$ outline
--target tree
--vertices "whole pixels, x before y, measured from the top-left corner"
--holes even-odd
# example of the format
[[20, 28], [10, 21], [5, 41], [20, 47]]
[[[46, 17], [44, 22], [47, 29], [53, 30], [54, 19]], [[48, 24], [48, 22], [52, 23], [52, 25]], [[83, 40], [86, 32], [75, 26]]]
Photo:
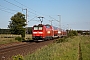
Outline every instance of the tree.
[[68, 36], [70, 37], [75, 36], [79, 35], [78, 34], [78, 32], [74, 30], [69, 30]]
[[24, 28], [26, 25], [25, 21], [26, 23], [25, 15], [19, 12], [18, 13], [11, 17], [11, 20], [8, 26], [9, 27], [12, 34], [18, 34], [22, 36], [23, 37], [25, 37], [25, 28]]

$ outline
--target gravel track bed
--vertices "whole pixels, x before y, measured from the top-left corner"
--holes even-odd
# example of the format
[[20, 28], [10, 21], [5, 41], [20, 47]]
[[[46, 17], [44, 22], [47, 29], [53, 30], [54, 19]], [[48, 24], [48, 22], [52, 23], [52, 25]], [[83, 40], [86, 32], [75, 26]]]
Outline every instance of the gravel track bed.
[[0, 49], [3, 48], [14, 46], [24, 44], [27, 42], [14, 42], [14, 43], [2, 44], [0, 44]]
[[20, 43], [17, 44], [9, 45], [1, 47], [0, 48], [0, 60], [12, 60], [11, 57], [19, 54], [22, 55], [26, 55], [26, 54], [35, 52], [36, 50], [40, 48], [53, 42], [53, 40], [48, 40], [50, 41], [38, 42], [39, 43], [33, 42], [23, 42], [19, 44]]

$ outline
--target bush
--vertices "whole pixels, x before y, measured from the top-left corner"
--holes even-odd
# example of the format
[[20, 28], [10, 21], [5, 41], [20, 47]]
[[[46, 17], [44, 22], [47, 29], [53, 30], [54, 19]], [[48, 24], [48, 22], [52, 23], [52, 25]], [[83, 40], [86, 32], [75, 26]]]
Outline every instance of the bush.
[[68, 37], [77, 36], [78, 36], [78, 32], [74, 30], [69, 30]]
[[22, 40], [22, 38], [20, 37], [16, 37], [15, 40], [17, 40], [21, 42]]
[[16, 55], [18, 56], [13, 56], [13, 60], [24, 60], [22, 55]]
[[62, 38], [61, 38], [57, 40], [56, 39], [56, 43], [61, 43], [66, 41], [67, 42], [66, 38], [68, 37], [64, 37]]

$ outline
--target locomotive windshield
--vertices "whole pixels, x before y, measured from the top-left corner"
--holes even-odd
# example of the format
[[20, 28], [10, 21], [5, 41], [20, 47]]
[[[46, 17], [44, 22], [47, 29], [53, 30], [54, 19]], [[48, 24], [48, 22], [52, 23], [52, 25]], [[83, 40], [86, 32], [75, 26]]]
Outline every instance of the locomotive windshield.
[[34, 27], [34, 30], [42, 30], [42, 27]]
[[42, 27], [39, 27], [39, 30], [42, 30]]
[[38, 27], [34, 27], [34, 30], [38, 30]]

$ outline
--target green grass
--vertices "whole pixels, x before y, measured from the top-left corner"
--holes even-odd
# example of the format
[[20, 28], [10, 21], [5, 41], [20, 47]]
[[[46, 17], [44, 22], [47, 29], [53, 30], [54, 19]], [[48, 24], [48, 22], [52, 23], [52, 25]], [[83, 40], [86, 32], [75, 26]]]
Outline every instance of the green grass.
[[[29, 54], [25, 56], [23, 56], [25, 57], [21, 59], [26, 60], [90, 60], [90, 36], [74, 36], [76, 37], [71, 37], [64, 40], [67, 40], [62, 42], [60, 41], [57, 42], [56, 40], [56, 44], [54, 41], [54, 43], [47, 46], [47, 45], [44, 47], [40, 49], [39, 49], [35, 52], [31, 54]], [[63, 40], [62, 38], [61, 40]]]
[[67, 37], [68, 42], [56, 43], [54, 43], [48, 46], [44, 46], [46, 47], [40, 49], [34, 53], [32, 54], [30, 54], [24, 57], [24, 60], [78, 60], [78, 50], [79, 42], [79, 38], [77, 37], [72, 38], [74, 39], [68, 38]]
[[[21, 37], [21, 35], [17, 35], [9, 34], [0, 34], [0, 44], [4, 44], [16, 42], [20, 42], [19, 41], [14, 39], [17, 37]], [[26, 40], [31, 40], [32, 39], [32, 35], [31, 34], [27, 34], [26, 37], [27, 38], [29, 38]]]
[[17, 42], [19, 41], [15, 40], [15, 37], [17, 37], [21, 35], [17, 35], [5, 34], [0, 34], [0, 44], [5, 44], [10, 43]]
[[0, 38], [0, 44], [6, 44], [8, 43], [19, 42], [13, 38]]
[[85, 60], [90, 60], [90, 36], [82, 36], [80, 42], [81, 40], [81, 47], [82, 59]]

